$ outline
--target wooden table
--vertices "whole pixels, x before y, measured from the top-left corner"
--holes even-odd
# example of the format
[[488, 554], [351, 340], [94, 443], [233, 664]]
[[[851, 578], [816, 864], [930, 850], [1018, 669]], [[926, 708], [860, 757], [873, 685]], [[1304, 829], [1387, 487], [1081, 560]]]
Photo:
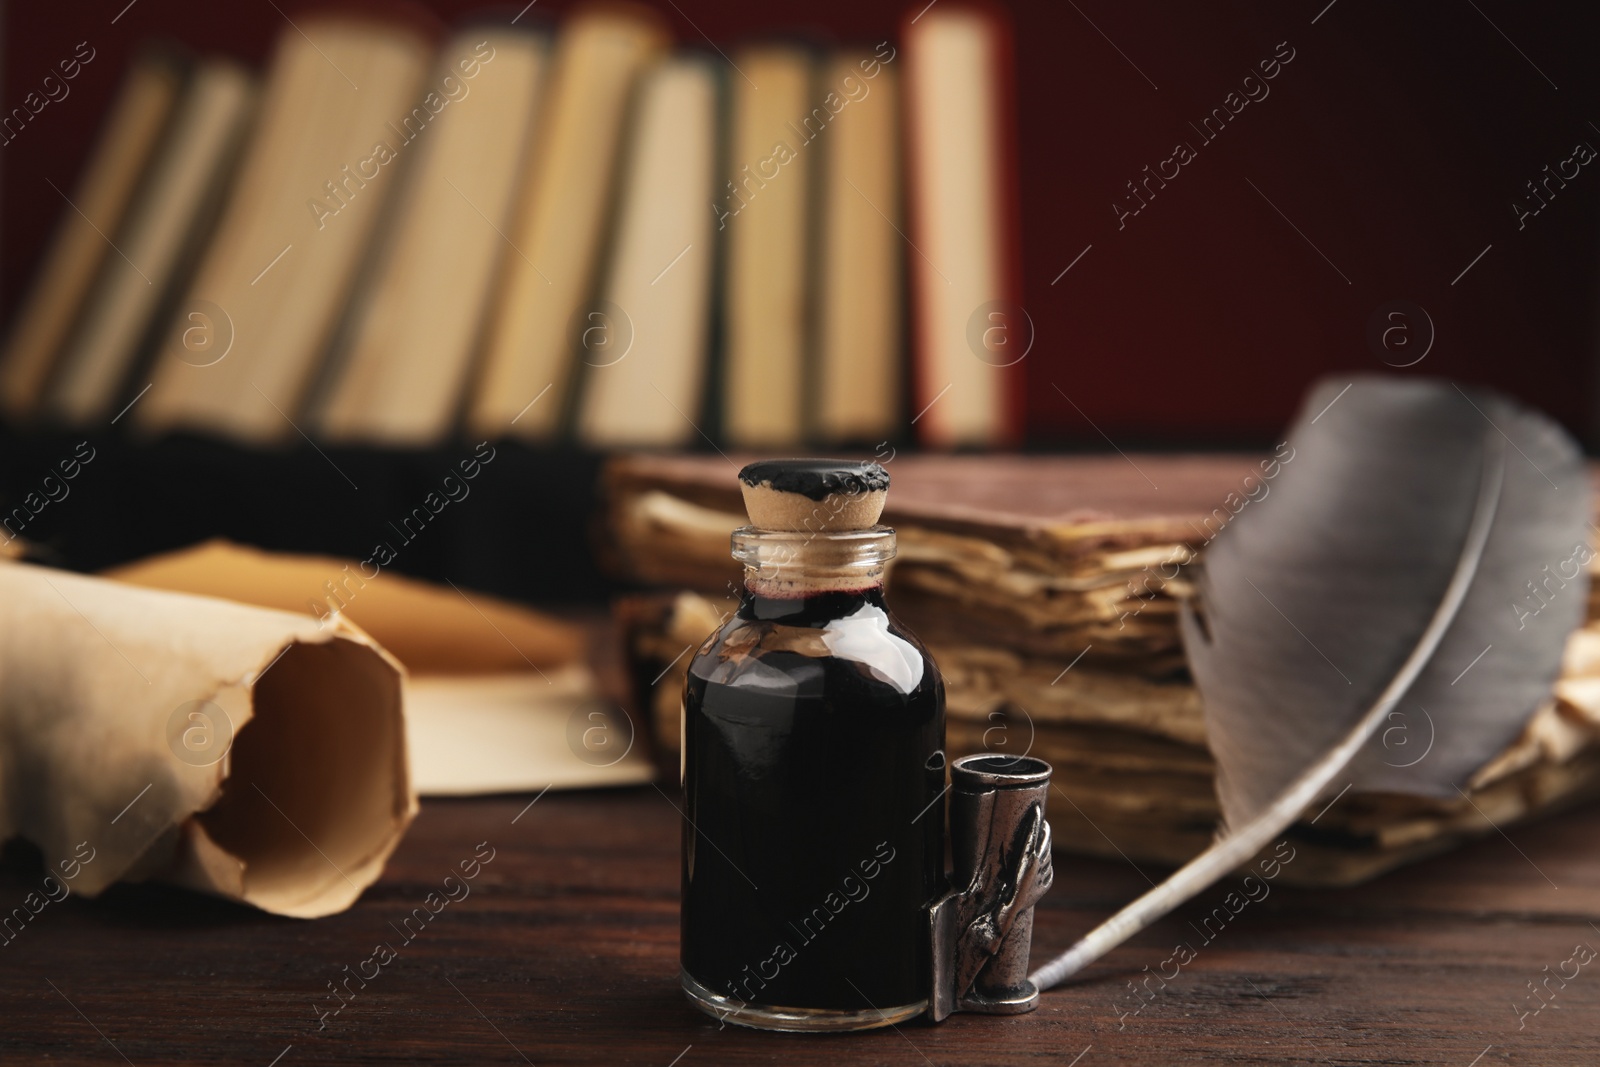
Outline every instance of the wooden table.
[[[689, 1067], [711, 1064], [1061, 1064], [1294, 1064], [1600, 1064], [1600, 959], [1582, 968], [1539, 1013], [1519, 1021], [1516, 1008], [1584, 942], [1600, 950], [1600, 809], [1592, 806], [1496, 836], [1355, 890], [1310, 892], [1279, 888], [1243, 912], [1158, 992], [1136, 999], [1128, 980], [1160, 970], [1179, 940], [1202, 945], [1191, 923], [1222, 900], [1222, 886], [1119, 950], [1073, 985], [1046, 994], [1039, 1012], [1011, 1019], [956, 1015], [944, 1024], [839, 1036], [776, 1035], [723, 1027], [688, 1008], [677, 988], [678, 815], [664, 793], [650, 787], [621, 791], [487, 799], [428, 802], [382, 880], [347, 914], [310, 922], [281, 919], [192, 894], [153, 887], [118, 887], [99, 900], [53, 903], [0, 952], [0, 1063], [279, 1065], [380, 1062], [490, 1064], [602, 1063]], [[1057, 885], [1039, 911], [1035, 954], [1053, 950], [1147, 885], [1132, 865], [1057, 856]], [[406, 944], [395, 928], [482, 841], [493, 852], [466, 898], [446, 906]], [[13, 846], [0, 868], [0, 903], [8, 909], [39, 882], [37, 857]], [[359, 970], [383, 940], [398, 952], [338, 1013], [328, 984]]]

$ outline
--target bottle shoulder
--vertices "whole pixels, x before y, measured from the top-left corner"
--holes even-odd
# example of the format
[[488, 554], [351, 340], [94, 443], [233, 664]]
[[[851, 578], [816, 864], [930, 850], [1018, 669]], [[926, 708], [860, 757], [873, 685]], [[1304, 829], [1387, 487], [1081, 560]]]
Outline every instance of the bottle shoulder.
[[880, 604], [862, 604], [850, 613], [823, 619], [807, 618], [800, 626], [775, 618], [753, 618], [742, 612], [736, 613], [702, 643], [689, 664], [690, 677], [726, 685], [763, 680], [772, 685], [783, 674], [802, 676], [809, 673], [807, 665], [838, 659], [858, 665], [862, 671], [905, 695], [931, 687], [942, 693], [943, 685], [938, 669], [922, 642]]

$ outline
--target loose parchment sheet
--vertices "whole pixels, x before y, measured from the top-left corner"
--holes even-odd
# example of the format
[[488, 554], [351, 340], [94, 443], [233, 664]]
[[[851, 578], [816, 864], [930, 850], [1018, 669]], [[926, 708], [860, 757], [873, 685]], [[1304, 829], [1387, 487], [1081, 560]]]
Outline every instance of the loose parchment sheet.
[[445, 587], [387, 570], [364, 576], [365, 566], [339, 558], [271, 552], [218, 539], [114, 568], [106, 575], [135, 585], [195, 593], [315, 615], [326, 625], [335, 615], [354, 622], [406, 666], [405, 713], [413, 787], [423, 796], [447, 796], [644, 784], [654, 778], [654, 768], [622, 707], [603, 698], [584, 658], [584, 635], [576, 625], [482, 592]]

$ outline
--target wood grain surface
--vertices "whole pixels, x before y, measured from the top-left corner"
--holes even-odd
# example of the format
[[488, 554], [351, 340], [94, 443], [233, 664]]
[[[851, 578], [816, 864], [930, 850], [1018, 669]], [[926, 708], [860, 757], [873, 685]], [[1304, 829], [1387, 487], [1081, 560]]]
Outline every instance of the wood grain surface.
[[[94, 902], [74, 895], [47, 905], [0, 948], [0, 1063], [301, 1065], [310, 1063], [752, 1065], [1226, 1064], [1590, 1065], [1600, 1061], [1600, 962], [1568, 963], [1580, 942], [1600, 950], [1600, 808], [1592, 806], [1490, 838], [1354, 890], [1307, 892], [1274, 886], [1205, 941], [1200, 927], [1233, 887], [1221, 885], [1109, 956], [1072, 985], [1047, 993], [1038, 1012], [1013, 1019], [958, 1015], [943, 1023], [836, 1036], [764, 1034], [722, 1026], [688, 1008], [677, 987], [678, 814], [667, 792], [644, 789], [474, 800], [429, 801], [382, 879], [346, 914], [310, 922], [282, 919], [174, 889], [121, 885]], [[1035, 931], [1035, 958], [1059, 949], [1161, 872], [1061, 855]], [[12, 845], [0, 866], [0, 905], [7, 912], [42, 882], [36, 853]], [[463, 897], [400, 929], [463, 862], [490, 854]], [[380, 941], [396, 949], [386, 964], [367, 963]], [[1196, 951], [1184, 967], [1169, 961], [1181, 941]], [[1164, 970], [1172, 979], [1151, 978], [1137, 997], [1128, 983]], [[328, 985], [342, 980], [355, 995], [336, 1001]], [[1528, 982], [1549, 991], [1534, 1002]]]

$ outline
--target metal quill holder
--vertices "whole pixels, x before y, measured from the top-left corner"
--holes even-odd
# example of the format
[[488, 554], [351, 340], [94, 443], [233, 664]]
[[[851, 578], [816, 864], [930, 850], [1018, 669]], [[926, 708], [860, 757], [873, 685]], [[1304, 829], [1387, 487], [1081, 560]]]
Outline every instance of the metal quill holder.
[[1052, 884], [1051, 833], [1044, 812], [1052, 768], [1038, 758], [979, 754], [958, 758], [952, 764], [950, 832], [954, 866], [949, 879], [953, 889], [929, 906], [932, 982], [928, 1012], [934, 1022], [956, 1011], [1014, 1015], [1031, 1011], [1038, 1005], [1039, 991], [1027, 976], [1034, 907]]

